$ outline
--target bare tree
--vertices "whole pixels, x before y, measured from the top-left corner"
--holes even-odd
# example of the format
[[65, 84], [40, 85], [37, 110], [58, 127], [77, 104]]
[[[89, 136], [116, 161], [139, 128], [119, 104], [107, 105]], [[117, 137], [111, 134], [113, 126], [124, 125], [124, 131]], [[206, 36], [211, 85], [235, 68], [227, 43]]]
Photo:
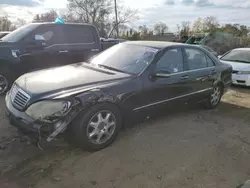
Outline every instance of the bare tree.
[[141, 25], [143, 26], [139, 26], [139, 30], [142, 36], [146, 36], [148, 34], [149, 30], [147, 26], [145, 25]]
[[168, 29], [168, 26], [164, 23], [162, 22], [160, 22], [154, 25], [154, 30], [156, 34], [161, 35], [159, 34], [163, 35]]
[[178, 24], [176, 25], [177, 33], [177, 34], [180, 39], [180, 31], [181, 33], [180, 25]]
[[0, 17], [0, 31], [8, 31], [13, 30], [12, 23], [8, 18], [7, 16], [2, 16], [4, 17]]
[[181, 26], [182, 27], [181, 32], [181, 36], [188, 36], [190, 31], [190, 22], [188, 21], [182, 21]]
[[98, 25], [99, 23], [104, 21], [111, 13], [113, 9], [111, 5], [112, 5], [111, 0], [68, 0], [68, 7], [70, 11], [74, 13], [77, 18], [83, 22], [87, 23], [91, 23], [95, 25]]
[[73, 14], [75, 13], [73, 13], [69, 11], [67, 12], [60, 13], [60, 14], [62, 18], [65, 22], [76, 23], [81, 23], [82, 22], [78, 17]]
[[139, 19], [138, 13], [139, 12], [135, 9], [128, 8], [122, 5], [118, 5], [120, 6], [117, 6], [118, 12], [118, 20], [117, 24], [115, 20], [115, 16], [112, 16], [111, 19], [113, 27], [112, 28], [109, 35], [110, 35], [114, 32], [113, 31], [115, 28], [121, 26], [119, 25], [124, 25], [134, 21], [138, 19]]
[[55, 10], [51, 10], [51, 11], [45, 13], [39, 14], [38, 14], [33, 18], [33, 22], [51, 22], [55, 21], [58, 16], [57, 12]]
[[113, 0], [68, 0], [68, 5], [69, 11], [73, 13], [75, 18], [79, 21], [82, 22], [94, 24], [96, 26], [97, 26], [101, 33], [107, 33], [105, 32], [110, 31], [109, 35], [113, 33], [113, 30], [121, 25], [124, 25], [138, 18], [136, 10], [124, 7], [123, 5], [118, 5], [117, 7], [118, 21], [116, 24], [115, 18]]
[[208, 31], [209, 32], [215, 31], [218, 27], [219, 26], [218, 22], [216, 18], [212, 16], [210, 16], [203, 19], [203, 26], [204, 30]]
[[126, 33], [128, 30], [129, 29], [127, 25], [119, 25], [119, 31], [124, 37], [126, 34]]
[[195, 32], [202, 32], [204, 29], [203, 30], [204, 26], [203, 19], [199, 17], [200, 18], [197, 18], [193, 24], [192, 31]]
[[19, 27], [27, 24], [27, 23], [24, 19], [18, 18], [17, 20], [17, 24], [15, 24]]

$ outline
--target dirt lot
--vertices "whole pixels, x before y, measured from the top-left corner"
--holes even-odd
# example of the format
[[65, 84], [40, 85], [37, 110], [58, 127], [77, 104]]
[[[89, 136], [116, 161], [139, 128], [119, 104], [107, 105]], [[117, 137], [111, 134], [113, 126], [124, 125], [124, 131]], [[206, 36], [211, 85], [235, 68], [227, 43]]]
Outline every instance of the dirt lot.
[[189, 188], [234, 188], [245, 180], [249, 179], [250, 171], [249, 163], [250, 159], [250, 89], [238, 88], [233, 88], [223, 97], [223, 102], [218, 109], [209, 111], [196, 106], [179, 107], [169, 111], [163, 112], [161, 116], [154, 116], [148, 120], [129, 127], [122, 131], [115, 143], [110, 147], [98, 152], [90, 153], [69, 146], [59, 147], [52, 146], [43, 151], [31, 145], [20, 141], [15, 129], [10, 127], [4, 116], [4, 99], [0, 98], [0, 170], [1, 174], [0, 181], [1, 188], [25, 188], [29, 187], [44, 188], [116, 188], [178, 188], [182, 187]]

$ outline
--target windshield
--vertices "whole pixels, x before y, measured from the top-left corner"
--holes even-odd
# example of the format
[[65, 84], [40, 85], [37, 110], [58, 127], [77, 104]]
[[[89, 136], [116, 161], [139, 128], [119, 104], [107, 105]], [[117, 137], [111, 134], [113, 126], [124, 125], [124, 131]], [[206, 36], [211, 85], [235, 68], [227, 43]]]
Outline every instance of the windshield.
[[28, 24], [26, 25], [21, 27], [17, 29], [5, 36], [1, 39], [2, 41], [11, 42], [18, 42], [20, 40], [26, 35], [33, 30], [39, 25], [37, 24]]
[[138, 74], [151, 62], [158, 50], [158, 49], [155, 48], [138, 45], [130, 44], [120, 43], [106, 50], [92, 59], [90, 63], [108, 68], [109, 67], [115, 69], [131, 74]]
[[234, 50], [230, 52], [221, 58], [221, 60], [229, 61], [233, 61], [245, 63], [250, 63], [250, 49], [249, 51], [245, 50]]

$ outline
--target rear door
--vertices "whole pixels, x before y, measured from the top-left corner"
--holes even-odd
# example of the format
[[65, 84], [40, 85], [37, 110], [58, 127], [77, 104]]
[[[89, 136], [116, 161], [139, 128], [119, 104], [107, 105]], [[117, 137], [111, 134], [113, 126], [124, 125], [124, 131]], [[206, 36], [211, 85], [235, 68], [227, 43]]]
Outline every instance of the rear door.
[[95, 27], [90, 25], [79, 24], [65, 24], [63, 27], [63, 32], [64, 42], [65, 48], [67, 45], [67, 50], [62, 51], [62, 52], [65, 56], [65, 63], [68, 64], [86, 61], [91, 57], [96, 54], [100, 52], [101, 47], [100, 40], [99, 36]]
[[191, 96], [196, 100], [201, 99], [202, 99], [207, 96], [208, 93], [211, 92], [212, 88], [213, 88], [213, 84], [216, 78], [216, 69], [215, 64], [211, 58], [203, 51], [197, 48], [187, 47], [184, 48], [184, 53], [185, 61], [187, 65], [188, 69], [187, 73], [192, 87], [192, 93], [195, 94]]

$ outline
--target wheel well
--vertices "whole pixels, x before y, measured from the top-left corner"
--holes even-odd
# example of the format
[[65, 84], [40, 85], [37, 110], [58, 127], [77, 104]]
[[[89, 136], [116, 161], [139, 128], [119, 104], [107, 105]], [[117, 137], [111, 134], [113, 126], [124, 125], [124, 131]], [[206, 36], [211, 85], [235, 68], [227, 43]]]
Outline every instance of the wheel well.
[[123, 119], [125, 114], [124, 111], [121, 106], [115, 103], [109, 101], [105, 101], [101, 102], [97, 102], [93, 104], [90, 104], [86, 106], [83, 105], [83, 107], [82, 104], [80, 104], [82, 107], [79, 108], [83, 108], [82, 111], [86, 111], [90, 108], [96, 105], [101, 104], [109, 104], [114, 106], [118, 109], [121, 114], [122, 119]]
[[[108, 101], [104, 101], [106, 102], [101, 102], [101, 103], [113, 105], [113, 106], [117, 106], [116, 107], [119, 111], [123, 120], [124, 116], [125, 115], [123, 110], [122, 107], [115, 103]], [[100, 104], [100, 103], [96, 103], [95, 105]]]

